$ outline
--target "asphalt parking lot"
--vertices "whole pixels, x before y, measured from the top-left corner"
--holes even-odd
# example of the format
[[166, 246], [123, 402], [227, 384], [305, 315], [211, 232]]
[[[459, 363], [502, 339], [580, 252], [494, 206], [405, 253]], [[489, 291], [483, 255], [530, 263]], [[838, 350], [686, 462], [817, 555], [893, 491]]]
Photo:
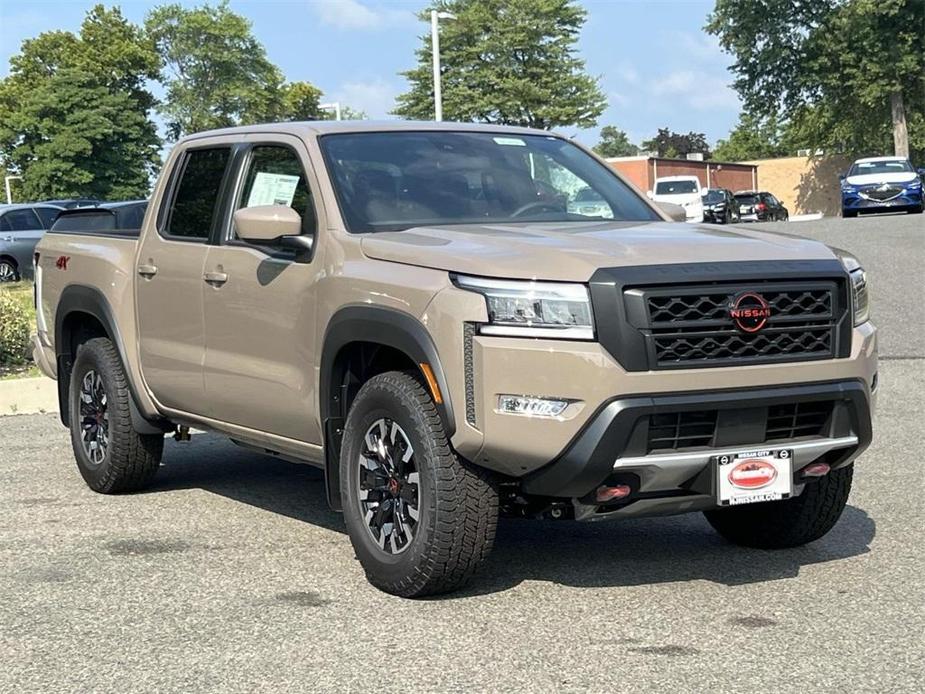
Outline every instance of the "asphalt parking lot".
[[320, 472], [248, 453], [213, 435], [199, 435], [189, 444], [168, 443], [163, 468], [151, 492], [107, 498], [86, 489], [72, 460], [67, 433], [51, 414], [0, 419], [0, 692], [288, 691], [744, 691], [920, 691], [925, 677], [925, 512], [921, 444], [925, 430], [925, 335], [920, 316], [925, 297], [925, 216], [887, 217], [766, 225], [820, 239], [856, 253], [871, 273], [875, 319], [881, 330], [881, 384], [875, 442], [856, 469], [854, 492], [842, 520], [827, 537], [802, 549], [774, 552], [743, 550], [724, 543], [699, 515], [603, 524], [503, 521], [492, 558], [467, 591], [438, 599], [409, 602], [380, 593], [366, 583], [337, 515], [326, 509]]

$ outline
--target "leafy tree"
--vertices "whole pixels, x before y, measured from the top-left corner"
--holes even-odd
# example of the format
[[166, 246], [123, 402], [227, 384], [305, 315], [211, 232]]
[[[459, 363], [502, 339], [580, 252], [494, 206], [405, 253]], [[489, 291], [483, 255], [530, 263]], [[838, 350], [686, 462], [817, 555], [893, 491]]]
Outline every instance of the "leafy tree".
[[301, 81], [284, 84], [282, 88], [282, 99], [281, 120], [298, 121], [317, 120], [324, 119], [325, 115], [318, 106], [323, 91], [308, 82]]
[[88, 12], [78, 35], [60, 31], [44, 33], [23, 43], [20, 53], [12, 58], [10, 75], [0, 82], [0, 161], [23, 177], [22, 189], [25, 199], [79, 196], [93, 196], [112, 199], [141, 197], [147, 194], [150, 178], [159, 162], [160, 139], [148, 113], [156, 101], [145, 85], [159, 75], [160, 61], [152, 43], [145, 38], [139, 28], [126, 21], [118, 8], [107, 9], [99, 4]]
[[684, 157], [690, 153], [702, 153], [707, 160], [712, 156], [704, 133], [698, 133], [690, 132], [686, 134], [675, 133], [667, 128], [660, 128], [655, 137], [642, 143], [642, 150], [656, 152], [659, 157]]
[[[605, 106], [605, 99], [595, 79], [586, 74], [584, 62], [576, 56], [576, 43], [587, 12], [571, 0], [437, 0], [418, 16], [427, 21], [431, 9], [454, 14], [456, 18], [441, 23], [441, 59], [444, 115], [449, 120], [525, 125], [544, 129], [570, 125], [592, 128]], [[426, 120], [434, 119], [434, 108], [430, 38], [427, 34], [417, 52], [418, 66], [403, 73], [410, 83], [410, 90], [398, 97], [395, 113], [401, 117]]]
[[718, 0], [706, 27], [736, 59], [731, 69], [736, 75], [735, 88], [744, 100], [747, 112], [759, 118], [782, 114], [793, 134], [806, 139], [798, 144], [808, 147], [835, 147], [858, 151], [885, 148], [892, 138], [894, 152], [905, 157], [913, 150], [925, 150], [925, 4], [922, 0], [815, 0], [806, 3], [789, 0]]
[[600, 132], [600, 140], [593, 150], [603, 157], [613, 157], [632, 156], [638, 154], [639, 148], [630, 142], [626, 133], [614, 126], [603, 126]]
[[713, 152], [713, 158], [723, 161], [737, 161], [787, 156], [788, 150], [782, 142], [782, 131], [774, 117], [768, 118], [763, 120], [748, 114], [742, 114], [737, 125], [730, 134], [729, 138], [718, 142]]
[[221, 127], [273, 120], [284, 116], [284, 98], [292, 97], [290, 104], [297, 110], [305, 108], [306, 90], [299, 86], [284, 91], [282, 73], [267, 57], [264, 47], [252, 34], [250, 21], [230, 10], [227, 0], [223, 0], [217, 5], [205, 5], [188, 9], [176, 3], [157, 7], [148, 14], [145, 24], [148, 33], [155, 42], [166, 66], [165, 84], [168, 95], [160, 110], [167, 121], [168, 134], [174, 139], [184, 134]]

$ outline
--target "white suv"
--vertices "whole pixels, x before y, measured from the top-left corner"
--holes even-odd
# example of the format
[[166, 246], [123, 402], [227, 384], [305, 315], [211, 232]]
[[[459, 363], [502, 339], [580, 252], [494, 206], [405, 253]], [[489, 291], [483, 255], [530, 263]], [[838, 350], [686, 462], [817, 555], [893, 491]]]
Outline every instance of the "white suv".
[[704, 210], [702, 197], [704, 190], [701, 186], [699, 179], [695, 176], [673, 176], [656, 179], [654, 193], [650, 191], [649, 197], [656, 202], [672, 203], [680, 206], [684, 209], [687, 222], [700, 223], [704, 221]]

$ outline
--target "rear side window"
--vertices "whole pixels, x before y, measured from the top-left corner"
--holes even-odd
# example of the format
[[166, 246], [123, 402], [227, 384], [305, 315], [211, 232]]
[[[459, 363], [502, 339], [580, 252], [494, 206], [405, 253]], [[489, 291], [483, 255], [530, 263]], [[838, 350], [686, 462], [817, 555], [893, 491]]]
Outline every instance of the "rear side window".
[[181, 177], [177, 184], [164, 232], [168, 236], [190, 239], [204, 240], [208, 238], [212, 227], [225, 172], [230, 156], [230, 147], [191, 150], [187, 153]]
[[10, 210], [0, 218], [0, 230], [5, 231], [18, 231], [39, 230], [43, 229], [41, 222], [31, 209]]
[[51, 207], [38, 207], [34, 210], [41, 220], [43, 227], [47, 229], [50, 229], [61, 211], [61, 210]]

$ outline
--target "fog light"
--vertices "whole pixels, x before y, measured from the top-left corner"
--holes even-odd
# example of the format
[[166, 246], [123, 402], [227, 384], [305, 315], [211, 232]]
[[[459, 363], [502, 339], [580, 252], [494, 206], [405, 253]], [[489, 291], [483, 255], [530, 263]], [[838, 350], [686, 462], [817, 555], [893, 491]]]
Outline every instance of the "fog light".
[[550, 399], [526, 396], [500, 395], [498, 402], [498, 412], [506, 414], [514, 414], [541, 417], [557, 417], [565, 410], [570, 402], [566, 400]]

